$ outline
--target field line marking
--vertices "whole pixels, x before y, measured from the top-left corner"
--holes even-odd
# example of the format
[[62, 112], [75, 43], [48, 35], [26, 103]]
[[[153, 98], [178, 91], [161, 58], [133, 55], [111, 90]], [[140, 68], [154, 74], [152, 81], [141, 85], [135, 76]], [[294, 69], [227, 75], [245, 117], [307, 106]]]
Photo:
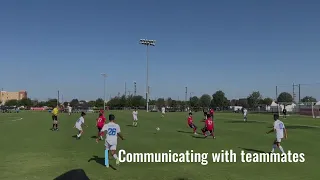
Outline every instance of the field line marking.
[[[284, 124], [295, 126], [300, 126], [309, 127], [316, 128], [320, 128], [320, 126], [314, 126], [310, 125], [312, 126], [307, 125], [297, 124], [286, 123]], [[224, 118], [220, 118], [218, 119], [231, 120], [236, 120], [243, 121], [243, 119], [232, 119]], [[257, 122], [262, 122], [269, 123], [269, 121], [260, 121], [260, 120]], [[271, 123], [270, 123], [271, 125], [273, 124]]]
[[11, 120], [12, 121], [18, 121], [23, 120], [23, 118], [20, 118]]

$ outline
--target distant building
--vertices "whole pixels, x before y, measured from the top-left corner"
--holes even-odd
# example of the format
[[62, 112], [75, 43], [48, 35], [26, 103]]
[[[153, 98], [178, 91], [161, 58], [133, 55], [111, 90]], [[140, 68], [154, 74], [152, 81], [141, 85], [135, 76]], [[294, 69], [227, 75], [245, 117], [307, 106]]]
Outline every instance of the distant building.
[[4, 91], [0, 91], [0, 100], [3, 104], [4, 103], [9, 100], [20, 100], [24, 98], [27, 98], [27, 93], [26, 91], [10, 92]]

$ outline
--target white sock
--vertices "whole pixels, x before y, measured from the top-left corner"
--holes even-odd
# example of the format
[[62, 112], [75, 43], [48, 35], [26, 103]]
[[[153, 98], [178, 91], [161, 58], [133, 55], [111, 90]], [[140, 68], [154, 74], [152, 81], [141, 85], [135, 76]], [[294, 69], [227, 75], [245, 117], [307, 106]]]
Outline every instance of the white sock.
[[117, 154], [113, 154], [113, 157], [116, 159], [118, 159]]
[[279, 146], [280, 151], [283, 153], [285, 153], [283, 148], [281, 147], [283, 146]]
[[271, 153], [272, 151], [272, 154], [275, 150], [277, 146], [274, 144], [272, 147]]

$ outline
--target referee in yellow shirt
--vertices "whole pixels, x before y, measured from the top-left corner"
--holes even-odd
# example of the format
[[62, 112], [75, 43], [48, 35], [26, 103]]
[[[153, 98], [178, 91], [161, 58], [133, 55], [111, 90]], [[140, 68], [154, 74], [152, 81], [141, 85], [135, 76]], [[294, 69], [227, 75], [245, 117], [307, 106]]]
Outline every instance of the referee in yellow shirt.
[[58, 129], [58, 118], [59, 110], [57, 105], [52, 111], [52, 114], [53, 126], [52, 130], [55, 131], [59, 130]]

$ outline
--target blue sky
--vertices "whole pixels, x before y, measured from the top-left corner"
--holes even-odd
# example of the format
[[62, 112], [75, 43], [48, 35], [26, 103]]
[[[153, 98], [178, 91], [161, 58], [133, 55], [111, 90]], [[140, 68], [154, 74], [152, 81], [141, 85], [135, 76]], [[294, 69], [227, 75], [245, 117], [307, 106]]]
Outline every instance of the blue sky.
[[[320, 2], [315, 0], [300, 1], [296, 0], [270, 0], [266, 1], [246, 0], [241, 1], [235, 0], [216, 1], [210, 0], [170, 0], [98, 0], [92, 1], [86, 0], [34, 0], [30, 1], [16, 0], [0, 0], [0, 60], [1, 64], [0, 87], [8, 91], [27, 90], [31, 98], [44, 99], [55, 97], [58, 88], [66, 101], [75, 98], [88, 100], [103, 97], [103, 79], [99, 74], [103, 72], [108, 73], [107, 84], [107, 94], [113, 96], [124, 91], [124, 85], [126, 81], [128, 90], [133, 91], [133, 81], [137, 82], [139, 94], [145, 94], [146, 70], [146, 48], [138, 44], [140, 38], [157, 39], [156, 47], [149, 48], [151, 98], [168, 97], [184, 99], [185, 86], [196, 95], [207, 93], [211, 94], [218, 90], [223, 90], [229, 99], [245, 97], [254, 90], [259, 90], [264, 96], [275, 97], [275, 85], [280, 84], [288, 85], [279, 87], [279, 91], [292, 91], [291, 83], [320, 83], [318, 74], [320, 65]], [[320, 99], [320, 85], [302, 87], [301, 95], [312, 95]]]

